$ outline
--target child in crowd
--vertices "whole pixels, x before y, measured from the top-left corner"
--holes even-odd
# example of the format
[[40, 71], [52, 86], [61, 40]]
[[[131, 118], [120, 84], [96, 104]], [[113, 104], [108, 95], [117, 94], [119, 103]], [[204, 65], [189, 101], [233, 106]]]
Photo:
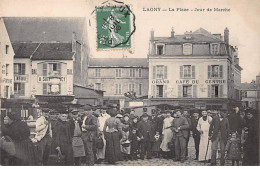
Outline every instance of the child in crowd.
[[131, 143], [130, 153], [131, 155], [131, 160], [137, 160], [137, 156], [139, 147], [139, 143], [140, 139], [137, 135], [137, 130], [136, 128], [132, 128], [131, 132], [129, 136], [129, 139]]
[[152, 152], [155, 156], [157, 158], [161, 157], [160, 156], [160, 151], [161, 151], [160, 147], [162, 140], [161, 135], [160, 137], [159, 131], [156, 131], [156, 133], [153, 139], [152, 148]]
[[122, 138], [120, 142], [121, 142], [121, 150], [124, 160], [126, 161], [130, 160], [130, 147], [131, 149], [130, 145], [129, 136], [130, 132], [129, 129], [129, 125], [124, 125], [123, 123], [122, 134]]
[[231, 137], [228, 141], [225, 148], [225, 158], [229, 160], [232, 160], [232, 166], [234, 166], [236, 161], [237, 166], [239, 166], [239, 162], [241, 159], [241, 151], [242, 153], [240, 140], [241, 139], [237, 138], [237, 133], [235, 132], [233, 132]]

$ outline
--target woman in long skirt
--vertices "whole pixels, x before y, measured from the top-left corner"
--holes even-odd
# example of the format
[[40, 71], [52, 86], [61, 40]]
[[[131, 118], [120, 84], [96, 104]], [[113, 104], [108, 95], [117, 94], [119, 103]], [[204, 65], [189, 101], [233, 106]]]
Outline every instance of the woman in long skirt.
[[[198, 160], [201, 161], [203, 161], [211, 159], [211, 141], [208, 140], [208, 136], [211, 120], [212, 122], [212, 118], [209, 116], [208, 116], [206, 111], [202, 111], [202, 116], [199, 120], [197, 126], [197, 130], [201, 133], [200, 138], [199, 152], [199, 156]], [[206, 152], [207, 153], [207, 157], [206, 154]], [[205, 157], [206, 156], [206, 159]]]
[[118, 161], [121, 160], [120, 143], [120, 138], [119, 136], [122, 132], [122, 128], [121, 121], [117, 118], [115, 117], [117, 113], [116, 110], [112, 109], [110, 113], [110, 115], [111, 117], [107, 119], [104, 125], [103, 132], [105, 134], [106, 144], [105, 160], [110, 164], [114, 164]]
[[166, 158], [166, 157], [169, 158], [171, 150], [168, 146], [168, 144], [172, 141], [173, 135], [173, 133], [171, 129], [170, 128], [172, 124], [173, 118], [172, 116], [171, 118], [171, 113], [169, 112], [167, 112], [167, 115], [165, 119], [164, 120], [162, 133], [163, 135], [163, 139], [161, 144], [160, 147], [162, 149], [163, 153], [163, 157]]

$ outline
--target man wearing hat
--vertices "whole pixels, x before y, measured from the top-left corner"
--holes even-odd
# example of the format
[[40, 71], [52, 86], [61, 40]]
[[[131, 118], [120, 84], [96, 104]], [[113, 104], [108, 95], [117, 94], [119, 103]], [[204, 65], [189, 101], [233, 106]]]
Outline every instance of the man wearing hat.
[[141, 121], [139, 122], [137, 126], [138, 130], [139, 136], [141, 139], [141, 152], [140, 157], [143, 161], [146, 154], [147, 155], [147, 159], [151, 159], [151, 151], [152, 139], [154, 134], [152, 122], [149, 120], [148, 119], [148, 115], [149, 114], [145, 113], [141, 116], [143, 117]]
[[195, 110], [192, 116], [191, 121], [191, 128], [194, 141], [196, 153], [196, 157], [195, 160], [198, 160], [199, 154], [200, 137], [200, 133], [197, 129], [197, 127], [199, 119], [199, 114], [198, 110]]
[[65, 155], [65, 165], [69, 165], [70, 166], [74, 164], [73, 152], [72, 145], [72, 141], [73, 135], [72, 135], [74, 128], [73, 123], [70, 123], [68, 120], [68, 113], [70, 112], [64, 111], [60, 113], [57, 121], [53, 126], [53, 140], [54, 146], [59, 153]]
[[189, 137], [188, 131], [189, 127], [189, 124], [186, 118], [182, 116], [180, 109], [175, 112], [175, 119], [173, 119], [172, 124], [171, 130], [172, 130], [174, 135], [175, 141], [175, 161], [180, 161], [183, 163], [185, 159], [186, 152], [186, 143], [187, 137]]
[[[82, 126], [82, 133], [83, 131], [82, 137], [83, 139], [86, 156], [86, 164], [89, 165], [94, 165], [95, 159], [93, 150], [95, 141], [96, 140], [98, 124], [97, 123], [97, 118], [93, 116], [91, 111], [85, 111], [84, 114]], [[95, 155], [96, 157], [96, 154]]]
[[216, 165], [216, 157], [218, 145], [218, 142], [220, 145], [221, 155], [220, 164], [223, 166], [225, 163], [225, 158], [224, 160], [225, 152], [225, 148], [228, 138], [230, 131], [229, 126], [229, 122], [225, 115], [223, 111], [219, 111], [219, 112], [212, 120], [209, 130], [209, 139], [211, 140], [212, 144], [211, 148], [212, 150], [211, 161], [211, 165]]

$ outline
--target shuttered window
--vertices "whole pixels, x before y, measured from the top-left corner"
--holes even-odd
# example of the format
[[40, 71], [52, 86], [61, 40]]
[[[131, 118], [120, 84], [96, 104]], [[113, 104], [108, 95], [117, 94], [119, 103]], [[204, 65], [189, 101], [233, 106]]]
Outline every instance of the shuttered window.
[[211, 85], [208, 85], [208, 97], [211, 98]]
[[164, 77], [162, 78], [167, 79], [167, 66], [164, 66]]
[[195, 78], [195, 66], [193, 65], [194, 66], [188, 65], [182, 65], [184, 66], [180, 66], [180, 78], [187, 78], [185, 79], [190, 78]]
[[156, 88], [155, 87], [157, 86], [153, 85], [151, 86], [152, 90], [152, 97], [154, 97], [155, 99], [156, 95]]
[[183, 78], [183, 66], [180, 66], [180, 78]]
[[193, 98], [197, 98], [197, 85], [193, 85]]
[[219, 97], [223, 97], [223, 85], [219, 85]]
[[164, 85], [163, 88], [164, 92], [163, 97], [167, 97], [167, 85]]
[[156, 66], [153, 66], [153, 79], [156, 79]]
[[183, 93], [182, 88], [183, 90], [182, 85], [178, 85], [178, 96], [180, 99], [183, 95], [181, 94]]
[[48, 94], [48, 87], [47, 89], [48, 85], [49, 84], [43, 83], [43, 94], [46, 95]]
[[43, 76], [47, 76], [47, 63], [43, 63]]
[[223, 78], [223, 65], [209, 65], [208, 68], [208, 76], [209, 80], [211, 78]]

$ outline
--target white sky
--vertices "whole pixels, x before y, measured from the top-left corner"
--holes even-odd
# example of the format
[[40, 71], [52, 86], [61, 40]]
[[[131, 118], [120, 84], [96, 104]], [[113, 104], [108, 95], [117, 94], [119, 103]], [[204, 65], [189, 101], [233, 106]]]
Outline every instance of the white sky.
[[[243, 69], [242, 74], [242, 82], [249, 82], [254, 79], [256, 75], [260, 73], [260, 35], [260, 20], [259, 18], [260, 0], [250, 0], [250, 4], [248, 0], [123, 0], [127, 3], [132, 5], [133, 12], [136, 16], [136, 30], [133, 41], [134, 51], [133, 55], [126, 51], [108, 51], [96, 52], [96, 32], [94, 24], [89, 29], [89, 39], [92, 57], [122, 57], [123, 54], [129, 57], [147, 57], [150, 32], [153, 28], [155, 32], [155, 36], [170, 36], [171, 27], [174, 27], [175, 34], [182, 34], [186, 31], [194, 31], [201, 27], [212, 33], [219, 33], [223, 34], [225, 27], [229, 27], [230, 37], [230, 44], [238, 47], [238, 55], [240, 59], [240, 64]], [[38, 17], [42, 16], [55, 17], [89, 17], [95, 5], [102, 5], [100, 4], [106, 0], [21, 0], [0, 0], [0, 16], [15, 16]], [[191, 9], [198, 8], [230, 8], [232, 12], [146, 12], [142, 11], [144, 7], [158, 7], [168, 9], [169, 7], [174, 8], [187, 8]], [[91, 18], [92, 23], [95, 23], [95, 18]]]

